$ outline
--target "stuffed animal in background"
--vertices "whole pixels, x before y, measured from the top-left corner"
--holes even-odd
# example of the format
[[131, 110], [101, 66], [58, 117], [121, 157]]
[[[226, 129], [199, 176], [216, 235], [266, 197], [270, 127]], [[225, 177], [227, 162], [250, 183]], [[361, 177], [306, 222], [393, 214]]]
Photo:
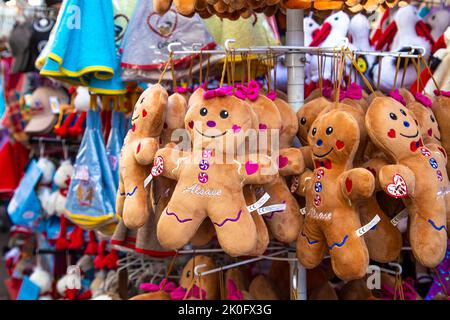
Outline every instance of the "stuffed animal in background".
[[63, 160], [60, 165], [56, 171], [53, 178], [53, 182], [58, 189], [53, 192], [47, 200], [45, 207], [48, 215], [55, 215], [60, 216], [64, 214], [65, 206], [67, 198], [67, 194], [70, 183], [74, 170], [73, 166], [70, 160]]
[[[445, 150], [448, 155], [450, 152], [450, 97], [443, 94], [435, 97], [435, 99], [432, 105], [432, 110], [437, 122], [439, 126], [441, 142], [442, 146]], [[447, 173], [450, 173], [450, 162], [447, 160]]]
[[337, 276], [345, 280], [361, 278], [366, 272], [369, 260], [369, 256], [365, 242], [356, 232], [362, 227], [356, 207], [358, 199], [368, 199], [374, 191], [374, 177], [368, 170], [360, 168], [352, 169], [353, 159], [359, 144], [360, 135], [358, 123], [351, 115], [337, 108], [318, 117], [313, 123], [308, 136], [308, 141], [312, 151], [315, 168], [314, 172], [308, 171], [300, 175], [299, 190], [306, 198], [305, 214], [303, 227], [297, 241], [297, 256], [301, 264], [307, 268], [314, 268], [319, 264], [328, 247], [333, 269]]
[[425, 17], [425, 22], [430, 29], [430, 30], [431, 35], [436, 42], [438, 39], [447, 28], [450, 24], [450, 12], [448, 7], [446, 8], [440, 9], [430, 13], [430, 14]]
[[34, 270], [29, 279], [40, 288], [40, 295], [39, 300], [52, 300], [51, 294], [52, 288], [52, 277], [50, 273], [46, 271], [41, 267], [37, 266]]
[[410, 220], [409, 238], [414, 255], [420, 264], [433, 268], [442, 260], [445, 254], [447, 242], [446, 221], [446, 202], [444, 196], [447, 187], [442, 176], [446, 174], [446, 155], [437, 148], [425, 147], [416, 120], [410, 111], [400, 103], [393, 98], [375, 98], [367, 111], [365, 122], [370, 137], [373, 143], [384, 152], [392, 164], [384, 166], [380, 169], [378, 178], [381, 188], [392, 197], [402, 199], [408, 209]]
[[252, 184], [263, 184], [271, 182], [278, 174], [276, 166], [269, 157], [255, 154], [249, 155], [244, 159], [236, 159], [235, 149], [243, 146], [245, 132], [253, 127], [254, 116], [251, 108], [245, 101], [231, 94], [233, 89], [229, 87], [206, 91], [200, 88], [195, 91], [189, 101], [189, 108], [185, 118], [185, 125], [192, 139], [193, 152], [177, 150], [170, 148], [161, 148], [156, 154], [156, 158], [162, 165], [162, 175], [178, 181], [172, 196], [158, 223], [157, 236], [162, 246], [169, 249], [177, 249], [188, 243], [206, 217], [210, 218], [214, 225], [220, 245], [231, 256], [245, 255], [252, 253], [257, 244], [256, 226], [247, 208], [243, 194], [243, 185]]
[[120, 168], [120, 178], [118, 192], [116, 202], [116, 212], [120, 218], [122, 217], [126, 226], [131, 229], [136, 229], [144, 225], [148, 218], [149, 214], [149, 186], [144, 186], [144, 181], [151, 171], [154, 155], [159, 146], [159, 137], [163, 128], [166, 106], [167, 108], [168, 95], [165, 89], [157, 83], [144, 91], [139, 98], [134, 108], [131, 118], [131, 128], [126, 135], [119, 164]]

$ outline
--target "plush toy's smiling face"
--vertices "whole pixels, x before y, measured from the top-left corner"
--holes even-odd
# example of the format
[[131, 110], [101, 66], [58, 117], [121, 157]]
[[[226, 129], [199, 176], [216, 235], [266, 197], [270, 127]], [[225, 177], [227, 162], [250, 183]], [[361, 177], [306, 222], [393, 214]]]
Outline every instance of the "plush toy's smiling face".
[[167, 91], [158, 84], [145, 90], [141, 95], [135, 105], [131, 118], [131, 130], [134, 132], [140, 133], [146, 136], [159, 136], [162, 130], [164, 122], [168, 96]]
[[314, 99], [302, 106], [297, 113], [297, 117], [299, 126], [298, 127], [298, 132], [297, 134], [303, 146], [308, 144], [307, 140], [308, 134], [310, 130], [311, 125], [317, 117], [322, 110], [329, 105], [330, 105], [330, 101], [323, 97], [318, 98]]
[[312, 125], [308, 137], [308, 142], [312, 149], [313, 157], [316, 163], [322, 162], [326, 163], [325, 167], [330, 167], [330, 162], [332, 164], [345, 165], [352, 162], [355, 153], [359, 143], [359, 136], [360, 136], [358, 124], [354, 118], [346, 112], [338, 110], [332, 110], [330, 112], [320, 115]]
[[223, 143], [228, 135], [236, 136], [245, 132], [253, 127], [253, 121], [252, 112], [248, 104], [244, 101], [236, 97], [232, 96], [217, 97], [209, 99], [202, 99], [203, 89], [198, 89], [191, 97], [189, 101], [189, 107], [185, 119], [185, 125], [194, 142], [198, 138], [207, 143]]
[[371, 138], [378, 146], [396, 159], [400, 159], [405, 157], [418, 150], [423, 144], [417, 121], [411, 111], [395, 100], [387, 97], [374, 99], [367, 112], [365, 122]]
[[413, 102], [409, 104], [408, 103], [407, 108], [412, 111], [419, 124], [420, 130], [425, 143], [436, 143], [441, 144], [441, 136], [438, 124], [432, 110], [424, 106], [418, 102]]

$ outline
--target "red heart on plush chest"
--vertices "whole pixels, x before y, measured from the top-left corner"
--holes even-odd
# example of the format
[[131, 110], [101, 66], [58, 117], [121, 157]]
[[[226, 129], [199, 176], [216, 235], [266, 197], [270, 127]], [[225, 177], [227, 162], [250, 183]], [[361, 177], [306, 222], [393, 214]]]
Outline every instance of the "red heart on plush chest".
[[168, 38], [172, 35], [176, 28], [178, 23], [178, 15], [175, 10], [171, 9], [162, 17], [155, 12], [150, 13], [147, 18], [147, 24], [151, 31], [164, 38]]

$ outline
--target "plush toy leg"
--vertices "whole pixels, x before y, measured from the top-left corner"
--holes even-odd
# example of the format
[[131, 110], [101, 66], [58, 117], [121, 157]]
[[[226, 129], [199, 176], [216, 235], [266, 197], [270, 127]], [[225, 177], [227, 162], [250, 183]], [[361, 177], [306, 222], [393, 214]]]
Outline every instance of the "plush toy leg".
[[296, 254], [298, 259], [302, 265], [306, 268], [310, 269], [314, 268], [319, 265], [322, 260], [326, 250], [326, 243], [322, 232], [316, 222], [310, 219], [306, 219], [301, 231], [299, 234], [297, 241]]
[[282, 211], [273, 212], [264, 215], [265, 220], [273, 236], [279, 241], [286, 243], [290, 243], [297, 239], [300, 229], [301, 220], [300, 209], [296, 200], [292, 195], [283, 177], [278, 177], [275, 182], [269, 185], [265, 185], [265, 190], [269, 193], [270, 198], [266, 205], [282, 204], [286, 204], [286, 209]]
[[211, 241], [215, 234], [215, 229], [210, 219], [206, 218], [201, 224], [199, 228], [191, 240], [191, 244], [195, 246], [203, 246], [207, 244]]
[[122, 217], [126, 226], [131, 229], [136, 229], [142, 227], [148, 219], [149, 213], [148, 203], [149, 195], [147, 189], [145, 189], [142, 182], [140, 184], [139, 182], [135, 184], [130, 184], [130, 186], [125, 186], [125, 197], [123, 207], [123, 213]]
[[332, 266], [335, 273], [339, 278], [347, 281], [362, 278], [366, 273], [369, 262], [369, 256], [367, 248], [363, 238], [356, 236], [355, 232], [361, 225], [357, 214], [343, 209], [342, 210], [336, 209], [333, 213], [332, 223], [324, 227], [323, 231], [327, 240], [328, 247], [331, 257]]
[[391, 222], [388, 216], [380, 208], [375, 198], [370, 198], [360, 204], [359, 209], [361, 224], [364, 225], [369, 223], [377, 214], [381, 219], [374, 229], [370, 230], [363, 236], [368, 249], [370, 258], [380, 263], [386, 263], [395, 260], [400, 253], [402, 245], [402, 237], [400, 232]]
[[[435, 214], [432, 218], [431, 215], [425, 216], [417, 212], [410, 212], [413, 211], [409, 207], [410, 213], [410, 229], [409, 236], [413, 253], [419, 263], [428, 268], [434, 268], [441, 262], [445, 255], [447, 244], [446, 219], [444, 218], [439, 219]], [[436, 208], [428, 208], [431, 211]]]
[[120, 177], [118, 189], [116, 199], [116, 214], [120, 217], [124, 216], [123, 215], [123, 210], [125, 198], [125, 191], [123, 181], [121, 177]]
[[206, 212], [194, 207], [199, 205], [193, 201], [186, 199], [182, 201], [177, 197], [172, 199], [167, 207], [162, 213], [157, 226], [157, 236], [161, 246], [167, 249], [178, 249], [187, 244], [198, 230], [200, 225], [206, 217]]
[[224, 251], [232, 256], [250, 255], [255, 250], [258, 241], [257, 230], [251, 215], [247, 209], [244, 200], [229, 198], [231, 199], [224, 199], [223, 202], [211, 202], [208, 210], [209, 216], [214, 224], [219, 242]]

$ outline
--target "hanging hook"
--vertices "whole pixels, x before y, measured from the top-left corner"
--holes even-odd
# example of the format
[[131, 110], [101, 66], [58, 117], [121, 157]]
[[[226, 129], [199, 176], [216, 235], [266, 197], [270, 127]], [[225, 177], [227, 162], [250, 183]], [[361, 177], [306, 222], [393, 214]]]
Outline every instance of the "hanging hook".
[[198, 277], [201, 276], [201, 272], [200, 274], [198, 270], [202, 268], [207, 267], [207, 264], [199, 264], [201, 265], [196, 265], [194, 268], [194, 275]]
[[181, 43], [179, 42], [172, 42], [174, 43], [170, 43], [168, 46], [168, 51], [171, 53], [175, 51], [173, 48], [177, 46], [181, 46]]
[[234, 48], [230, 48], [230, 44], [233, 43], [234, 43], [237, 41], [233, 38], [228, 38], [230, 39], [226, 39], [224, 45], [226, 50], [229, 51], [233, 49]]
[[414, 54], [414, 50], [418, 50], [422, 56], [425, 56], [427, 52], [425, 48], [422, 46], [410, 46], [411, 50], [410, 54]]
[[200, 50], [201, 50], [202, 46], [203, 48], [203, 43], [197, 42], [195, 43], [193, 43], [191, 47], [193, 51]]
[[38, 141], [39, 141], [39, 152], [40, 158], [43, 158], [45, 153], [45, 145], [43, 141], [43, 137], [40, 137]]
[[69, 152], [68, 147], [66, 143], [66, 140], [64, 139], [61, 140], [62, 144], [62, 147], [64, 160], [67, 160], [69, 157]]
[[401, 275], [403, 271], [402, 267], [399, 263], [393, 262], [389, 262], [388, 265], [394, 267], [396, 267], [397, 268], [396, 273], [396, 274]]

